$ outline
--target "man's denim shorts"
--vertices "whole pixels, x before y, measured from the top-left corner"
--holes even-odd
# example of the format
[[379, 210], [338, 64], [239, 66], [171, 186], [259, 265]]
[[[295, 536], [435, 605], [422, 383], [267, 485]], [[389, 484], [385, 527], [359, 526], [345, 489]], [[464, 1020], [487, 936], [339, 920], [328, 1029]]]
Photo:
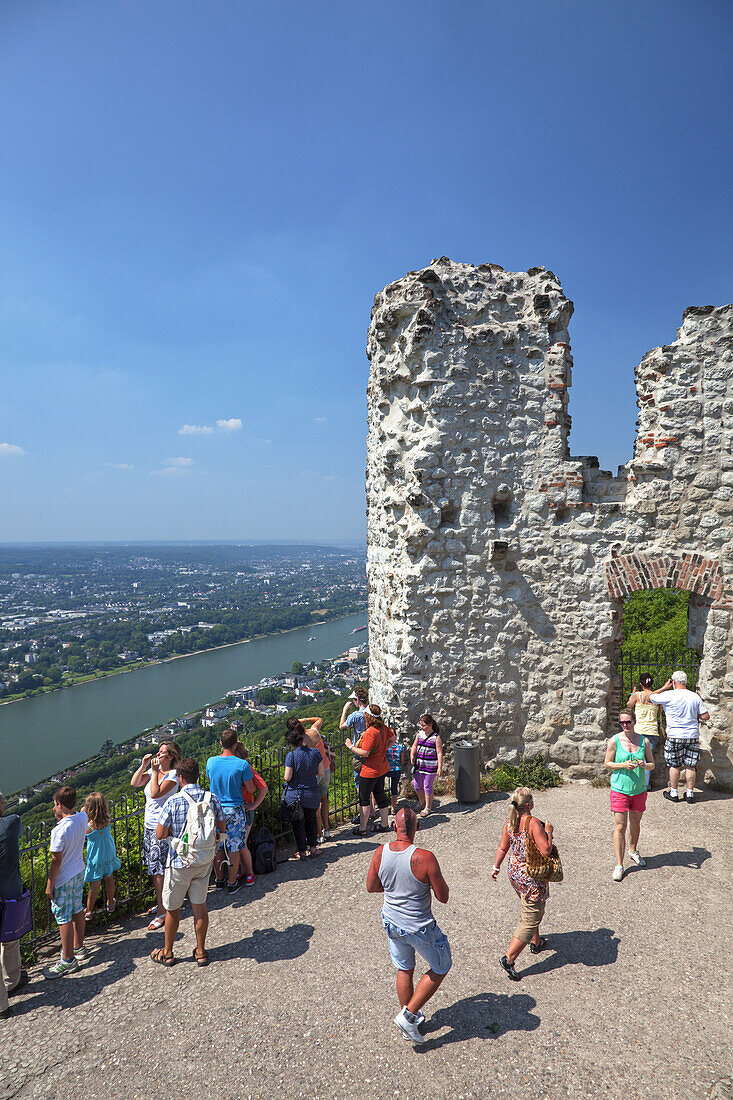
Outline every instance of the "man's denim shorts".
[[429, 925], [416, 932], [407, 932], [397, 927], [382, 917], [382, 922], [388, 936], [388, 943], [392, 962], [396, 969], [404, 971], [414, 970], [416, 959], [416, 952], [423, 958], [433, 972], [438, 975], [447, 974], [452, 965], [451, 949], [447, 938], [434, 921]]

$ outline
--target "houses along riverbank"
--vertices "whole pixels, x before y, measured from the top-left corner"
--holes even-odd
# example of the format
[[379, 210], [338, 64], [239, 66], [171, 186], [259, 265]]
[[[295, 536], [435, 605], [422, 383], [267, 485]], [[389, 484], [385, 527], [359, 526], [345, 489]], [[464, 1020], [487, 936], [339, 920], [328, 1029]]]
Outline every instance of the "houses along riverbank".
[[117, 744], [188, 711], [200, 709], [233, 689], [289, 669], [294, 661], [317, 661], [334, 656], [366, 640], [364, 632], [353, 632], [366, 624], [366, 611], [320, 624], [197, 653], [137, 670], [127, 675], [92, 682], [69, 690], [22, 700], [0, 710], [0, 790], [16, 791], [98, 752], [107, 739]]

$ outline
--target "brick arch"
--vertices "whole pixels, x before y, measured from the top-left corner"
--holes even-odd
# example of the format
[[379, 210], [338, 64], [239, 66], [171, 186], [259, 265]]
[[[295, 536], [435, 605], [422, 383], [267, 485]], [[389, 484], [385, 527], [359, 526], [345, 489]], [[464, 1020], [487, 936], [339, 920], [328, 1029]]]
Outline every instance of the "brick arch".
[[710, 599], [719, 606], [733, 606], [733, 600], [724, 593], [724, 575], [719, 561], [705, 558], [701, 553], [689, 552], [676, 556], [669, 554], [640, 551], [625, 555], [616, 555], [606, 562], [606, 578], [610, 595], [618, 599], [624, 599], [638, 591], [659, 588], [682, 589]]

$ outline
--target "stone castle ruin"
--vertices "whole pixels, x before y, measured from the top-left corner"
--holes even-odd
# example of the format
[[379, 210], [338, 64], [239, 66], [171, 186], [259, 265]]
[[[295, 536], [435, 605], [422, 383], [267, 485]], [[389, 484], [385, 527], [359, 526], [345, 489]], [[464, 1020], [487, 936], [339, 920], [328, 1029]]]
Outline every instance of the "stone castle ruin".
[[633, 458], [614, 476], [599, 469], [597, 458], [570, 456], [568, 397], [572, 366], [568, 327], [573, 310], [553, 272], [540, 267], [513, 274], [492, 263], [476, 267], [443, 259], [386, 287], [376, 296], [368, 338], [368, 561], [371, 694], [400, 728], [413, 727], [425, 709], [440, 717], [449, 737], [472, 735], [480, 739], [485, 759], [495, 764], [541, 753], [571, 777], [591, 777], [600, 771], [621, 688], [615, 669], [622, 631], [622, 600], [635, 591], [663, 586], [691, 592], [689, 622], [702, 655], [699, 688], [712, 717], [703, 733], [699, 777], [731, 783], [733, 773], [733, 306], [688, 308], [674, 343], [649, 351], [636, 370], [638, 426]]

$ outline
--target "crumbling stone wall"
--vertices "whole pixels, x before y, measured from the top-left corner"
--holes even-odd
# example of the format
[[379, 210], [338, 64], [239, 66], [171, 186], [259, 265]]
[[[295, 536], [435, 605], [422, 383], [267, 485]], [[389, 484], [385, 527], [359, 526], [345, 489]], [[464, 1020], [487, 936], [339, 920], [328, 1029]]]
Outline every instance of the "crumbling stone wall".
[[733, 592], [733, 306], [688, 308], [674, 343], [648, 352], [636, 372], [639, 418], [634, 457], [614, 476], [599, 469], [597, 459], [570, 457], [568, 397], [573, 363], [568, 328], [573, 309], [553, 272], [540, 268], [512, 274], [491, 263], [475, 267], [443, 259], [390, 285], [376, 296], [368, 338], [368, 560], [371, 693], [399, 725], [413, 726], [426, 708], [442, 718], [449, 735], [478, 734], [492, 763], [541, 752], [573, 778], [597, 774], [620, 688], [613, 671], [624, 597], [646, 587], [677, 587], [692, 591], [697, 631], [704, 641], [700, 689], [711, 710], [700, 774], [733, 781], [733, 672], [731, 668]]

